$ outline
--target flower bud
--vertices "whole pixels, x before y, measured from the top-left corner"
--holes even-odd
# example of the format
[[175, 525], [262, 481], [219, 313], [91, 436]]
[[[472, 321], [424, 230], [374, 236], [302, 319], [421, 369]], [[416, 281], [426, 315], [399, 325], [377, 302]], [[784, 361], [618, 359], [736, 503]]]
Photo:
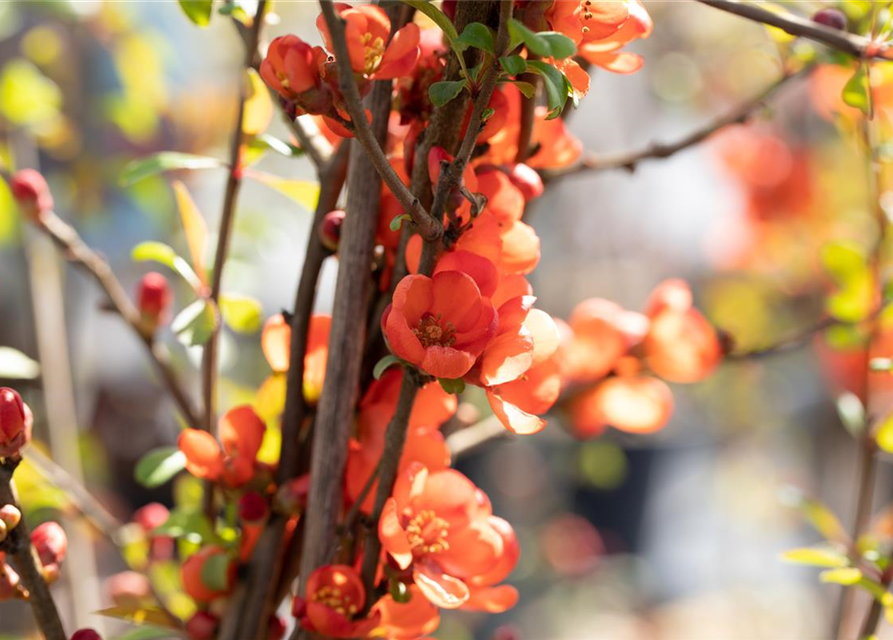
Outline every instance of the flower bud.
[[21, 580], [15, 570], [9, 565], [4, 562], [4, 554], [0, 552], [0, 602], [11, 600], [19, 595], [18, 587]]
[[146, 533], [151, 533], [153, 530], [167, 522], [170, 513], [167, 507], [156, 502], [145, 505], [134, 513], [132, 520], [141, 526]]
[[31, 541], [38, 555], [43, 566], [52, 573], [52, 568], [55, 567], [57, 571], [65, 557], [67, 550], [67, 537], [64, 530], [58, 523], [50, 521], [40, 525], [31, 533]]
[[8, 528], [4, 521], [0, 520], [0, 543], [4, 542], [8, 535]]
[[186, 624], [186, 631], [190, 640], [212, 640], [215, 636], [219, 622], [218, 618], [210, 613], [203, 611], [199, 611], [190, 618]]
[[154, 333], [158, 326], [166, 320], [173, 298], [170, 286], [166, 277], [156, 272], [149, 272], [143, 276], [138, 285], [137, 292], [137, 305], [141, 314], [143, 322], [147, 330]]
[[48, 186], [44, 178], [38, 171], [31, 169], [23, 169], [15, 173], [10, 180], [10, 187], [13, 195], [23, 212], [33, 218], [37, 218], [42, 214], [53, 209], [54, 203]]
[[9, 531], [10, 531], [16, 528], [20, 522], [22, 517], [21, 511], [16, 507], [12, 505], [5, 505], [0, 508], [0, 522], [4, 523]]
[[95, 630], [88, 628], [77, 630], [70, 638], [70, 640], [102, 640], [101, 636]]
[[541, 178], [537, 171], [525, 164], [521, 163], [517, 163], [511, 167], [507, 174], [512, 184], [520, 190], [526, 202], [539, 197], [544, 192], [544, 186]]
[[269, 512], [269, 506], [267, 502], [261, 494], [257, 492], [248, 492], [242, 496], [239, 502], [239, 515], [244, 522], [251, 523], [257, 523], [263, 521], [267, 516]]
[[15, 390], [4, 387], [0, 389], [0, 458], [12, 457], [18, 454], [22, 448], [30, 441], [33, 418], [30, 410]]
[[341, 229], [346, 215], [344, 211], [340, 210], [334, 210], [327, 213], [324, 217], [319, 229], [319, 238], [324, 247], [333, 252], [337, 250], [340, 239]]
[[279, 616], [273, 615], [270, 619], [268, 627], [267, 640], [281, 640], [285, 637], [286, 629], [286, 624]]
[[834, 8], [824, 8], [814, 14], [812, 19], [815, 22], [834, 29], [843, 30], [847, 30], [847, 19], [844, 13], [838, 9]]

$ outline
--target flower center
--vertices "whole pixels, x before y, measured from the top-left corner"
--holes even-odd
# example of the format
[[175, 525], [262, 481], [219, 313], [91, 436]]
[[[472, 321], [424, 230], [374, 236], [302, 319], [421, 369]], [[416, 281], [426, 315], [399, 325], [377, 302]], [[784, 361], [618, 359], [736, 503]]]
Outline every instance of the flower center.
[[323, 586], [314, 593], [311, 599], [314, 602], [318, 602], [340, 614], [347, 616], [357, 614], [358, 608], [352, 601], [349, 595], [342, 593], [340, 588], [332, 586]]
[[413, 332], [425, 348], [432, 346], [449, 347], [456, 343], [455, 328], [451, 322], [447, 322], [444, 327], [442, 324], [442, 316], [439, 314], [435, 316], [431, 314], [427, 314], [421, 318], [418, 328], [414, 329]]
[[433, 510], [424, 510], [415, 516], [406, 527], [407, 538], [415, 555], [422, 555], [437, 554], [449, 549], [449, 544], [446, 539], [449, 531], [449, 523], [442, 518], [438, 517]]
[[378, 66], [385, 50], [385, 44], [382, 38], [378, 37], [374, 39], [371, 33], [364, 33], [361, 39], [364, 49], [364, 73], [371, 74]]
[[[587, 21], [592, 19], [593, 15], [590, 10], [591, 4], [591, 0], [584, 0], [580, 3], [583, 12], [582, 16], [583, 20]], [[590, 31], [589, 27], [584, 25], [582, 28], [582, 32], [584, 35]]]

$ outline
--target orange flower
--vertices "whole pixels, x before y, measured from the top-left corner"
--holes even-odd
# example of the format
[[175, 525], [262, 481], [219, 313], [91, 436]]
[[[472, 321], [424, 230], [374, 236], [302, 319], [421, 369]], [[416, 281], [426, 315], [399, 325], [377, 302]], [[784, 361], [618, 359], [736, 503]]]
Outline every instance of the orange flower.
[[187, 594], [199, 603], [207, 603], [226, 595], [231, 589], [236, 574], [236, 564], [230, 560], [225, 567], [223, 585], [208, 585], [205, 567], [208, 562], [217, 558], [227, 558], [227, 553], [221, 546], [211, 545], [203, 548], [188, 558], [181, 566], [181, 578], [183, 587]]
[[650, 433], [661, 429], [670, 418], [673, 408], [673, 400], [672, 393], [666, 383], [654, 377], [637, 375], [628, 377], [621, 376], [609, 378], [575, 398], [571, 403], [570, 409], [576, 434], [581, 437], [590, 437], [601, 434], [608, 425], [629, 433]]
[[628, 19], [630, 14], [628, 2], [615, 0], [588, 0], [566, 1], [554, 2], [545, 13], [546, 17], [553, 29], [561, 32], [572, 39], [578, 45], [582, 42], [602, 39], [615, 34]]
[[381, 612], [381, 626], [385, 629], [386, 637], [395, 640], [415, 640], [436, 630], [440, 622], [439, 610], [424, 597], [420, 589], [414, 585], [408, 585], [408, 592], [409, 600], [404, 603], [396, 602], [390, 594], [386, 595], [376, 603], [376, 610]]
[[232, 409], [221, 417], [218, 427], [220, 443], [208, 432], [196, 429], [187, 429], [181, 433], [178, 442], [179, 447], [186, 457], [186, 469], [195, 476], [215, 482], [221, 480], [230, 487], [238, 487], [248, 482], [254, 475], [256, 457], [263, 439], [266, 426], [249, 405], [243, 405]]
[[418, 275], [407, 276], [397, 285], [391, 306], [383, 319], [384, 333], [394, 354], [435, 377], [450, 379], [460, 378], [468, 372], [496, 330], [497, 315], [489, 299], [483, 297], [473, 278], [459, 271], [442, 271], [430, 277]]
[[652, 31], [653, 23], [644, 6], [639, 0], [625, 0], [629, 14], [620, 28], [612, 34], [600, 39], [583, 40], [578, 47], [578, 55], [592, 64], [613, 72], [624, 74], [632, 73], [639, 70], [644, 62], [641, 56], [619, 50], [627, 44], [637, 39], [649, 37]]
[[471, 595], [470, 580], [476, 576], [486, 575], [498, 567], [505, 550], [503, 538], [490, 522], [491, 514], [489, 500], [473, 483], [460, 473], [451, 469], [431, 473], [422, 465], [414, 464], [398, 478], [393, 495], [386, 504], [379, 523], [379, 535], [384, 549], [402, 570], [411, 568], [414, 582], [429, 601], [441, 608], [457, 608], [468, 602]]
[[699, 311], [692, 306], [691, 290], [683, 280], [674, 279], [663, 282], [653, 292], [648, 306], [651, 323], [643, 345], [646, 360], [650, 369], [660, 377], [674, 382], [689, 383], [705, 379], [716, 367], [723, 357], [723, 350], [715, 330]]
[[492, 515], [487, 519], [490, 525], [503, 539], [503, 551], [496, 566], [486, 573], [472, 577], [468, 582], [470, 593], [469, 600], [462, 606], [463, 610], [483, 611], [491, 613], [501, 613], [511, 608], [517, 603], [518, 597], [517, 589], [509, 585], [499, 585], [514, 569], [520, 557], [520, 546], [512, 526], [504, 519]]
[[573, 332], [572, 345], [566, 352], [568, 373], [573, 379], [584, 382], [597, 380], [608, 374], [627, 350], [642, 341], [649, 327], [647, 316], [626, 310], [613, 302], [598, 298], [592, 298], [579, 303], [571, 315], [569, 322]]
[[[322, 391], [328, 354], [328, 344], [331, 325], [331, 316], [323, 314], [315, 314], [310, 317], [304, 363], [304, 377], [303, 388], [306, 401], [311, 404], [317, 403]], [[282, 314], [277, 314], [266, 320], [261, 337], [261, 346], [268, 363], [275, 373], [283, 373], [289, 369], [291, 341], [291, 328]]]
[[[335, 9], [346, 23], [345, 31], [351, 67], [355, 73], [362, 74], [372, 79], [391, 79], [406, 75], [414, 68], [419, 56], [420, 29], [413, 23], [408, 24], [396, 32], [389, 43], [391, 24], [384, 10], [375, 5], [362, 5], [354, 7], [343, 3], [336, 3]], [[324, 17], [320, 15], [317, 20], [317, 26], [329, 51], [334, 51], [331, 39]]]
[[381, 615], [377, 610], [366, 618], [354, 619], [365, 608], [366, 596], [361, 578], [352, 567], [345, 565], [327, 565], [316, 570], [307, 578], [306, 589], [307, 599], [295, 598], [293, 611], [303, 628], [328, 638], [364, 638], [378, 625]]

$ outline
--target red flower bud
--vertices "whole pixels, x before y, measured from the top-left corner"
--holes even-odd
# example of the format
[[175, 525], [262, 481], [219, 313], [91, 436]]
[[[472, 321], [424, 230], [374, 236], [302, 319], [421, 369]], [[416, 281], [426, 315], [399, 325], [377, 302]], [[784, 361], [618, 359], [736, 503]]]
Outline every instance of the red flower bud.
[[54, 203], [48, 186], [44, 178], [39, 172], [32, 169], [23, 169], [15, 173], [10, 180], [10, 188], [15, 199], [25, 214], [34, 217], [38, 217], [45, 212], [52, 210]]
[[844, 13], [838, 9], [834, 8], [826, 8], [816, 12], [813, 16], [813, 21], [833, 29], [843, 30], [847, 30], [847, 19]]
[[97, 631], [89, 628], [77, 630], [70, 638], [70, 640], [103, 640]]
[[12, 505], [5, 505], [0, 508], [0, 522], [4, 523], [9, 531], [10, 531], [16, 528], [21, 520], [22, 515], [19, 509]]
[[0, 389], [0, 458], [12, 457], [18, 454], [22, 448], [30, 441], [33, 418], [30, 410], [15, 390], [4, 387]]
[[64, 559], [67, 551], [67, 537], [64, 530], [58, 523], [50, 521], [40, 525], [31, 533], [31, 541], [39, 557], [42, 564], [45, 568], [58, 567]]
[[146, 505], [135, 512], [132, 519], [136, 523], [140, 525], [146, 533], [149, 533], [158, 527], [162, 525], [168, 520], [170, 513], [167, 507], [157, 502], [153, 502]]
[[4, 542], [8, 535], [8, 528], [5, 522], [0, 519], [0, 543]]
[[172, 302], [172, 293], [167, 278], [158, 272], [149, 272], [143, 276], [138, 285], [137, 292], [137, 305], [148, 330], [154, 332], [157, 327], [165, 321]]
[[319, 228], [319, 237], [320, 241], [325, 247], [331, 251], [336, 251], [340, 242], [341, 229], [346, 213], [341, 210], [333, 210], [326, 214]]
[[509, 178], [515, 187], [519, 189], [524, 197], [525, 201], [529, 201], [538, 197], [544, 192], [544, 186], [541, 177], [534, 169], [523, 163], [518, 163], [511, 167], [508, 173]]
[[199, 611], [190, 618], [186, 624], [186, 632], [191, 640], [209, 640], [214, 639], [219, 622], [218, 618], [207, 612]]
[[265, 519], [269, 512], [269, 505], [263, 496], [257, 492], [248, 492], [242, 496], [239, 502], [239, 511], [241, 519], [246, 522], [252, 523], [259, 522]]
[[5, 554], [0, 552], [0, 602], [11, 600], [19, 595], [18, 588], [20, 580], [18, 575], [12, 567], [4, 562]]
[[280, 617], [273, 615], [270, 619], [268, 627], [267, 640], [281, 640], [285, 637], [286, 629], [285, 622]]

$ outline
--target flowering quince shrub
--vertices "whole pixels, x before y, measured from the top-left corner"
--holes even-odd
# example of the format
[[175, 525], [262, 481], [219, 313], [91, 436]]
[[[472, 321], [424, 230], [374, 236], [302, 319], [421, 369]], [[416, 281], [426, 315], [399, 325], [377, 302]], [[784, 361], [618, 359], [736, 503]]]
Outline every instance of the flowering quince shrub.
[[[7, 180], [22, 216], [61, 247], [67, 260], [91, 275], [108, 296], [108, 306], [135, 332], [177, 408], [182, 429], [174, 445], [151, 451], [136, 464], [135, 477], [148, 488], [174, 483], [175, 505], [146, 504], [110, 535], [130, 568], [108, 580], [109, 616], [148, 627], [145, 637], [237, 640], [249, 638], [424, 638], [436, 631], [447, 609], [499, 614], [515, 606], [520, 596], [510, 579], [523, 551], [512, 524], [498, 515], [485, 492], [453, 467], [457, 453], [448, 434], [491, 423], [521, 438], [539, 433], [552, 415], [576, 439], [596, 438], [612, 428], [638, 438], [665, 428], [673, 415], [674, 387], [707, 380], [735, 349], [703, 314], [687, 281], [674, 278], [659, 283], [639, 311], [599, 297], [581, 300], [565, 320], [539, 309], [531, 277], [544, 254], [526, 210], [557, 176], [597, 165], [566, 127], [565, 117], [590, 91], [590, 73], [635, 74], [645, 61], [625, 47], [652, 35], [653, 21], [640, 0], [502, 0], [498, 2], [405, 0], [392, 6], [322, 2], [311, 43], [291, 33], [265, 40], [272, 9], [262, 0], [252, 15], [240, 2], [221, 10], [244, 38], [246, 60], [229, 160], [165, 153], [137, 160], [124, 170], [125, 183], [163, 172], [225, 166], [228, 178], [214, 259], [207, 222], [182, 181], [171, 183], [189, 255], [160, 242], [142, 242], [131, 252], [135, 261], [154, 263], [129, 297], [105, 261], [57, 213], [49, 187], [40, 172], [21, 168]], [[834, 324], [857, 349], [840, 349], [840, 332], [816, 343], [838, 389], [869, 450], [893, 450], [893, 421], [868, 426], [865, 411], [893, 364], [880, 256], [851, 241], [828, 243], [835, 229], [813, 224], [809, 243], [827, 272], [821, 283], [827, 314], [820, 329]], [[14, 488], [14, 473], [27, 453], [36, 419], [17, 391], [0, 387], [0, 600], [28, 600], [46, 638], [99, 639], [92, 628], [66, 634], [48, 588], [63, 572], [68, 542], [63, 527], [49, 520], [29, 530]], [[241, 183], [259, 181], [316, 210], [293, 307], [265, 316], [258, 300], [224, 288], [223, 276]], [[744, 128], [727, 131], [719, 147], [724, 166], [741, 185], [753, 234], [726, 266], [759, 268], [785, 259], [767, 250], [780, 218], [806, 218], [815, 187], [808, 156], [773, 134]], [[825, 507], [804, 498], [798, 503], [835, 547], [792, 551], [788, 559], [830, 568], [826, 581], [865, 587], [891, 615], [890, 570], [874, 548], [868, 569], [855, 555], [863, 540], [848, 535]], [[845, 42], [865, 48], [857, 68], [849, 57], [822, 64], [814, 80], [814, 101], [862, 126], [887, 95], [866, 78], [865, 62], [887, 50], [876, 40]], [[217, 384], [220, 337], [224, 331], [257, 336], [268, 370], [259, 388], [231, 395]], [[260, 172], [253, 166], [266, 152], [311, 158], [320, 186]], [[162, 343], [167, 329], [183, 344], [200, 352], [201, 403], [171, 364]], [[332, 313], [314, 312], [321, 265], [330, 258], [339, 268]], [[833, 45], [848, 22], [822, 11], [808, 36]], [[181, 2], [187, 16], [200, 26], [211, 20], [213, 2]], [[266, 133], [276, 107], [295, 133], [288, 143]], [[476, 425], [460, 419], [460, 403], [474, 402], [488, 417]], [[842, 90], [847, 109], [833, 101]]]

